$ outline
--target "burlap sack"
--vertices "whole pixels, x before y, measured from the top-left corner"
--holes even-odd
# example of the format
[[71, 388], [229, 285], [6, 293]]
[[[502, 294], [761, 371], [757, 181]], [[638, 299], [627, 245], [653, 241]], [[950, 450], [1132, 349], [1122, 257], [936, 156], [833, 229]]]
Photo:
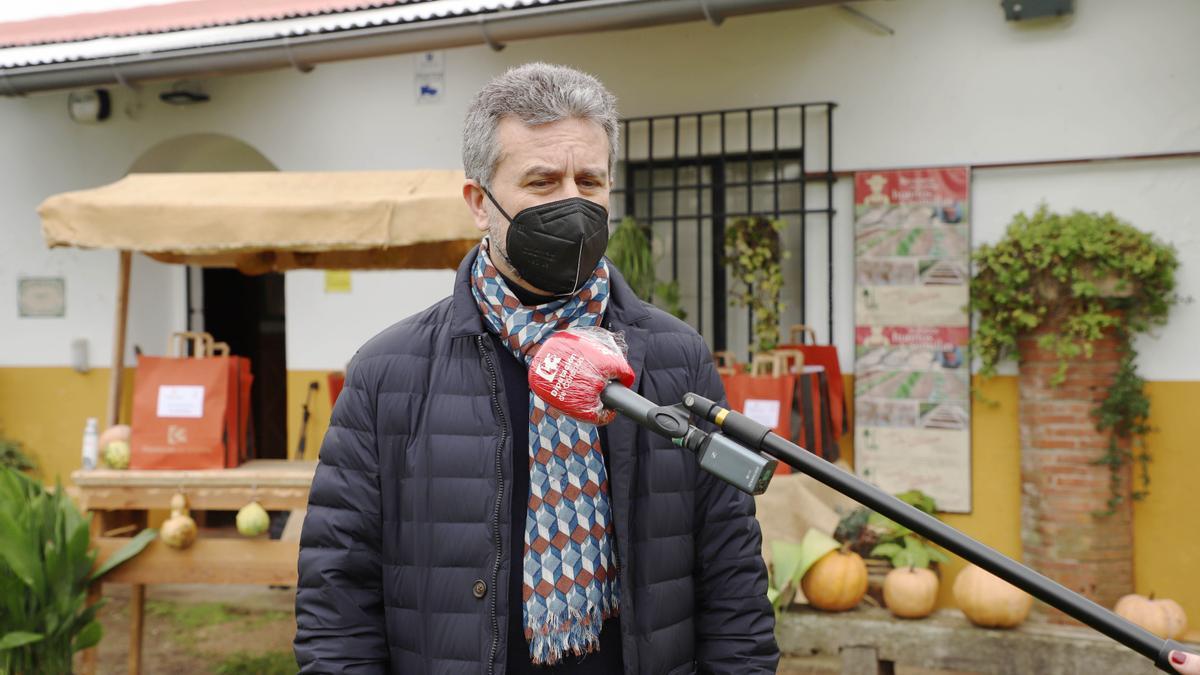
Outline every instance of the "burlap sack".
[[[793, 473], [774, 477], [769, 488], [765, 493], [756, 497], [757, 516], [763, 535], [763, 556], [769, 566], [771, 562], [771, 542], [776, 540], [799, 543], [809, 528], [815, 528], [832, 536], [840, 519], [858, 507], [858, 503], [804, 474]], [[834, 464], [845, 471], [850, 469], [841, 461]]]

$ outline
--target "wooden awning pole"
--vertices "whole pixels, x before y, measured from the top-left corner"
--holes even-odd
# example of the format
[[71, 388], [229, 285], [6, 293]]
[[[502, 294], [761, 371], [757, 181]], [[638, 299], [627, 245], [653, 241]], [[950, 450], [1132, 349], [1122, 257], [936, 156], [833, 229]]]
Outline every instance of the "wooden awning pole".
[[106, 419], [106, 426], [112, 426], [119, 423], [121, 409], [127, 321], [131, 266], [131, 251], [120, 251], [113, 345], [112, 367]]

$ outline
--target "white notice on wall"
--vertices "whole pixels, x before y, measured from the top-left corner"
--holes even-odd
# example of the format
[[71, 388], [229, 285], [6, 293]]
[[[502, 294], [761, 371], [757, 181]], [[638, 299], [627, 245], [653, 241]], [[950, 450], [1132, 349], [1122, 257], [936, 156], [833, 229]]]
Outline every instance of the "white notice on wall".
[[205, 387], [198, 385], [164, 385], [159, 387], [157, 403], [157, 418], [202, 418], [203, 414]]
[[744, 403], [744, 409], [743, 414], [753, 420], [770, 428], [774, 428], [779, 425], [780, 407], [780, 401], [772, 399], [746, 399]]

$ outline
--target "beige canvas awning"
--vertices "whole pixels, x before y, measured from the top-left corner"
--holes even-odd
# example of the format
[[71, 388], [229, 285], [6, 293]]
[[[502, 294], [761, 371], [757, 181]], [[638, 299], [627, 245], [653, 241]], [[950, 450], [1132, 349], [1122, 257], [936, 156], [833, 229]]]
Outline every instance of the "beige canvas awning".
[[462, 199], [463, 171], [407, 171], [399, 172], [254, 172], [131, 174], [108, 186], [53, 195], [38, 207], [47, 245], [139, 251], [159, 261], [215, 267], [233, 267], [249, 274], [307, 268], [347, 269], [454, 268], [480, 236]]

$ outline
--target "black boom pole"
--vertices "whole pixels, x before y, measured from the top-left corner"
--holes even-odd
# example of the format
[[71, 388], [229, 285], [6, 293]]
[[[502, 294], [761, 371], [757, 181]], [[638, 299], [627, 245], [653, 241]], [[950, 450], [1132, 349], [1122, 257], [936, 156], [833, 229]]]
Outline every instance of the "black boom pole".
[[716, 425], [728, 436], [750, 449], [765, 452], [843, 494], [922, 535], [937, 544], [1014, 585], [1040, 600], [1152, 660], [1160, 670], [1171, 673], [1177, 672], [1168, 662], [1171, 650], [1187, 651], [1179, 642], [1160, 638], [1092, 601], [953, 528], [933, 517], [807, 451], [772, 432], [769, 428], [735, 411], [726, 410], [711, 400], [689, 392], [684, 399], [684, 405], [690, 412]]

